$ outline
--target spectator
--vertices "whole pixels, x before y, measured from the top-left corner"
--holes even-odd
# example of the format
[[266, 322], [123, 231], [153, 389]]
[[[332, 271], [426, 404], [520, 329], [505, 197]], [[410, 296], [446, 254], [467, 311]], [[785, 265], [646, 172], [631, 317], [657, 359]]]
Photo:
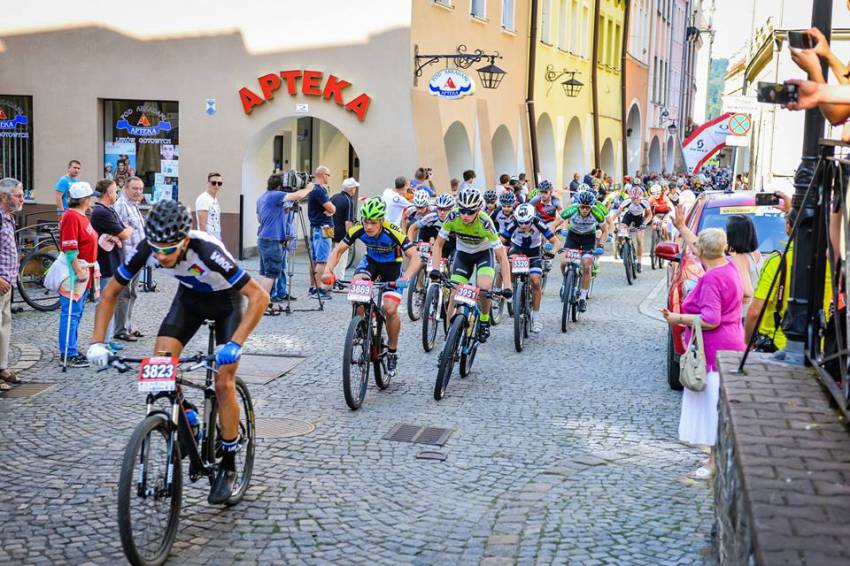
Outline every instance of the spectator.
[[519, 185], [521, 189], [522, 195], [525, 196], [529, 193], [529, 185], [527, 177], [525, 173], [519, 173], [517, 180]]
[[506, 174], [501, 174], [499, 177], [499, 184], [494, 188], [498, 196], [506, 192], [512, 192], [512, 189], [510, 185], [510, 176]]
[[56, 191], [55, 196], [57, 216], [61, 216], [64, 211], [68, 208], [68, 191], [71, 185], [76, 181], [81, 169], [81, 163], [77, 160], [71, 160], [68, 164], [66, 175], [62, 176], [57, 182], [55, 186]]
[[316, 167], [314, 176], [316, 181], [308, 196], [308, 216], [311, 228], [311, 235], [313, 254], [313, 258], [315, 270], [311, 274], [311, 286], [308, 293], [313, 298], [320, 298], [324, 300], [331, 300], [331, 295], [319, 287], [318, 282], [324, 271], [331, 249], [331, 242], [333, 234], [333, 215], [335, 211], [335, 207], [330, 201], [327, 188], [331, 175], [329, 168], [323, 165]]
[[725, 254], [728, 245], [725, 232], [717, 228], [704, 229], [697, 238], [686, 225], [681, 214], [677, 214], [676, 226], [686, 242], [694, 248], [706, 271], [682, 304], [682, 313], [675, 313], [662, 308], [663, 316], [670, 325], [682, 325], [686, 327], [686, 339], [690, 338], [691, 328], [696, 318], [700, 319], [703, 332], [707, 377], [705, 390], [699, 392], [685, 389], [683, 393], [679, 430], [679, 440], [689, 444], [710, 447], [711, 451], [708, 460], [701, 462], [700, 468], [689, 474], [690, 479], [707, 480], [714, 474], [714, 447], [716, 440], [718, 417], [719, 379], [716, 364], [716, 353], [721, 350], [744, 351], [746, 347], [741, 319], [742, 315], [742, 296], [741, 279], [735, 266]]
[[[256, 209], [259, 224], [258, 231], [258, 248], [260, 256], [260, 285], [270, 294], [277, 279], [283, 274], [288, 242], [290, 238], [289, 213], [284, 207], [286, 203], [291, 203], [307, 197], [313, 188], [307, 188], [294, 192], [285, 192], [290, 185], [286, 174], [273, 174], [268, 179], [266, 192], [257, 200]], [[271, 316], [279, 315], [283, 310], [278, 303], [269, 303], [265, 314]]]
[[[104, 179], [96, 183], [96, 194], [98, 198], [91, 215], [91, 225], [99, 236], [97, 254], [97, 259], [101, 275], [99, 288], [101, 292], [122, 262], [121, 249], [125, 240], [129, 239], [132, 234], [133, 229], [122, 222], [117, 212], [113, 208], [118, 199], [117, 186], [114, 180]], [[107, 336], [109, 342], [108, 347], [114, 351], [124, 348], [111, 340], [114, 335], [114, 316], [108, 325]]]
[[571, 194], [577, 193], [579, 187], [581, 183], [581, 177], [579, 173], [575, 172], [572, 180], [569, 185], [569, 190]]
[[409, 183], [405, 177], [401, 176], [395, 179], [394, 184], [394, 189], [386, 188], [382, 196], [387, 207], [386, 216], [386, 220], [395, 225], [400, 227], [404, 212], [410, 203], [405, 196], [409, 187]]
[[413, 182], [412, 180], [410, 186], [413, 191], [420, 189], [425, 190], [432, 198], [435, 194], [433, 186], [430, 180], [430, 174], [431, 170], [429, 167], [428, 169], [420, 167], [415, 171]]
[[63, 364], [73, 367], [88, 367], [86, 356], [78, 351], [77, 344], [78, 331], [86, 300], [88, 290], [99, 275], [97, 269], [97, 244], [98, 236], [86, 215], [91, 210], [93, 190], [87, 182], [77, 182], [72, 184], [68, 190], [68, 207], [60, 220], [59, 231], [61, 251], [65, 252], [68, 263], [70, 277], [60, 290], [59, 351], [64, 357]]
[[[353, 178], [347, 178], [342, 183], [342, 191], [330, 199], [336, 209], [333, 217], [334, 225], [334, 235], [333, 240], [334, 244], [339, 243], [355, 222], [355, 213], [354, 198], [360, 184]], [[334, 284], [336, 289], [341, 291], [346, 288], [339, 280], [344, 278], [344, 274], [348, 261], [348, 256], [351, 250], [347, 249], [341, 256], [334, 270], [335, 280]], [[419, 186], [424, 189], [424, 185]]]
[[0, 181], [0, 391], [10, 390], [10, 383], [21, 383], [20, 379], [8, 369], [9, 348], [11, 337], [11, 307], [12, 289], [17, 282], [19, 264], [15, 234], [16, 228], [14, 214], [20, 211], [23, 205], [24, 195], [22, 184], [17, 179], [5, 178]]
[[745, 215], [731, 215], [727, 221], [726, 230], [729, 256], [738, 269], [742, 284], [744, 312], [746, 315], [747, 309], [753, 298], [753, 289], [758, 280], [761, 263], [761, 255], [758, 250], [758, 241], [755, 227], [750, 217]]
[[460, 186], [460, 190], [469, 187], [473, 187], [475, 183], [476, 177], [475, 171], [471, 170], [465, 170], [462, 175], [463, 181]]
[[450, 181], [450, 194], [454, 197], [456, 198], [459, 191], [459, 189], [460, 181], [456, 178], [452, 178]]
[[221, 227], [221, 216], [220, 207], [217, 196], [221, 189], [223, 183], [222, 176], [218, 173], [212, 172], [208, 174], [208, 184], [206, 189], [202, 194], [198, 196], [195, 202], [195, 210], [198, 229], [207, 233], [213, 236], [218, 240], [222, 240]]
[[[144, 184], [140, 178], [134, 176], [127, 179], [124, 189], [113, 208], [124, 225], [133, 229], [130, 237], [124, 241], [121, 249], [122, 261], [126, 261], [134, 255], [139, 244], [144, 238], [144, 219], [139, 209], [143, 196]], [[113, 338], [124, 341], [133, 342], [144, 336], [132, 323], [134, 306], [137, 298], [137, 283], [143, 270], [136, 274], [119, 295], [114, 318], [115, 333]]]

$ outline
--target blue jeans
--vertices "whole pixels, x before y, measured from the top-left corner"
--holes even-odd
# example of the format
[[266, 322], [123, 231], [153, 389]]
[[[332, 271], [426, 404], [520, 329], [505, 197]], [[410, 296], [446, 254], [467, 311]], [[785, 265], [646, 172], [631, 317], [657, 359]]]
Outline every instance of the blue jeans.
[[[80, 321], [83, 313], [86, 300], [86, 293], [83, 296], [72, 303], [70, 299], [60, 295], [59, 347], [60, 355], [65, 355], [66, 339], [68, 347], [67, 352], [69, 357], [75, 356], [79, 353], [77, 349], [77, 339]], [[70, 313], [70, 333], [66, 334], [69, 322], [68, 318]]]
[[[280, 262], [279, 273], [275, 280], [271, 291], [270, 296], [272, 302], [279, 302], [288, 294], [286, 270], [288, 254], [295, 249], [295, 240], [289, 240], [279, 244], [280, 257], [276, 259]], [[260, 274], [266, 276], [268, 272], [266, 264], [264, 260], [265, 253], [260, 248]], [[258, 239], [258, 250], [260, 247], [260, 242]]]
[[332, 239], [324, 237], [322, 234], [321, 227], [315, 226], [311, 229], [313, 253], [313, 260], [317, 263], [327, 263], [332, 247]]

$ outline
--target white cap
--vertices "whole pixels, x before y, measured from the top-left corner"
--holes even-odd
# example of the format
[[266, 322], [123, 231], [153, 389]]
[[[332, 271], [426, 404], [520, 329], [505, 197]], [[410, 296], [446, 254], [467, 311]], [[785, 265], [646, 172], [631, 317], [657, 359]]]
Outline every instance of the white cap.
[[84, 181], [80, 182], [76, 182], [71, 184], [69, 190], [69, 197], [75, 199], [79, 199], [91, 196], [94, 192], [89, 183]]
[[358, 187], [360, 186], [359, 182], [353, 178], [350, 177], [345, 179], [342, 182], [342, 189], [349, 189], [353, 188]]

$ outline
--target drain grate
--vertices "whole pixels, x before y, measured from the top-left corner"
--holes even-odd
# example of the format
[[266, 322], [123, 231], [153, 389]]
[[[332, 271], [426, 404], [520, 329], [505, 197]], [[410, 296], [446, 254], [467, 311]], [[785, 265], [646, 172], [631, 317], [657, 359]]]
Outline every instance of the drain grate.
[[407, 424], [396, 424], [383, 438], [384, 440], [443, 446], [447, 441], [452, 431], [451, 429], [432, 427], [425, 427]]
[[12, 387], [11, 390], [0, 393], [0, 398], [6, 399], [31, 397], [39, 394], [55, 386], [57, 383], [23, 383]]
[[295, 419], [285, 418], [258, 418], [256, 421], [256, 437], [261, 438], [272, 439], [289, 438], [306, 435], [314, 431], [316, 427], [311, 423]]

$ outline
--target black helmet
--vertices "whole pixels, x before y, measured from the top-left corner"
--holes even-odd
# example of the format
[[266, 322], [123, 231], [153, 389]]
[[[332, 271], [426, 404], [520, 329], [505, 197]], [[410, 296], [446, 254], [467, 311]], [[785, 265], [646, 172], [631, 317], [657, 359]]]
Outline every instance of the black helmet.
[[148, 241], [159, 243], [169, 243], [176, 242], [186, 236], [191, 229], [192, 224], [190, 215], [186, 207], [177, 200], [161, 200], [153, 206], [148, 215], [145, 224], [145, 234]]

